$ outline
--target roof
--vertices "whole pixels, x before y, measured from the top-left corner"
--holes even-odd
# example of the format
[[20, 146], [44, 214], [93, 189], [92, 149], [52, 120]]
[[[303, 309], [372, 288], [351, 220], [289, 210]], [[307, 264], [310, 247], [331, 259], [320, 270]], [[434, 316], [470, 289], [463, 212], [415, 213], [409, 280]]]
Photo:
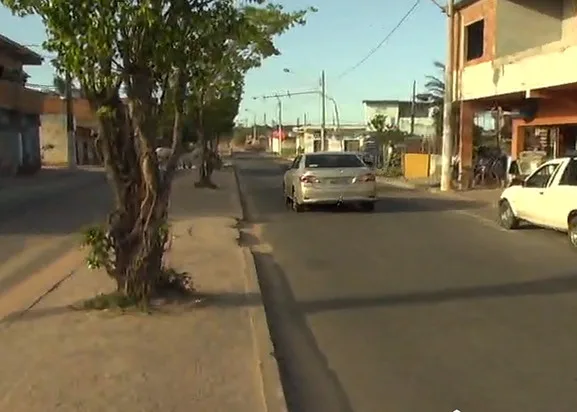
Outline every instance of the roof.
[[27, 65], [41, 65], [43, 61], [42, 56], [28, 48], [0, 34], [0, 52], [6, 52], [11, 54], [15, 56], [22, 64]]

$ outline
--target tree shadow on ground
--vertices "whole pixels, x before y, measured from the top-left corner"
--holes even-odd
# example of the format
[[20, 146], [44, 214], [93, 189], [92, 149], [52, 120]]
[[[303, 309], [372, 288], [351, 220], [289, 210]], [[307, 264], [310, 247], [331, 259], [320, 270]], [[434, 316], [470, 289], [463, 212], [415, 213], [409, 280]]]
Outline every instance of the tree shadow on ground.
[[29, 321], [36, 321], [50, 317], [64, 315], [74, 312], [79, 313], [84, 312], [107, 313], [120, 315], [127, 314], [153, 314], [168, 315], [181, 313], [193, 310], [199, 310], [215, 308], [223, 309], [230, 308], [235, 308], [254, 307], [263, 304], [259, 293], [226, 292], [206, 293], [199, 292], [187, 297], [172, 298], [156, 300], [150, 306], [147, 311], [134, 307], [123, 308], [97, 309], [84, 309], [81, 302], [59, 306], [54, 306], [43, 308], [32, 308], [13, 312], [1, 319], [0, 324], [8, 324], [16, 322]]
[[390, 307], [416, 305], [431, 305], [456, 301], [507, 298], [554, 295], [568, 293], [577, 293], [577, 274], [574, 274], [530, 281], [456, 288], [450, 288], [428, 291], [419, 291], [407, 293], [392, 294], [369, 297], [355, 297], [339, 298], [317, 301], [301, 302], [300, 306], [303, 311], [309, 314], [332, 311], [376, 307]]

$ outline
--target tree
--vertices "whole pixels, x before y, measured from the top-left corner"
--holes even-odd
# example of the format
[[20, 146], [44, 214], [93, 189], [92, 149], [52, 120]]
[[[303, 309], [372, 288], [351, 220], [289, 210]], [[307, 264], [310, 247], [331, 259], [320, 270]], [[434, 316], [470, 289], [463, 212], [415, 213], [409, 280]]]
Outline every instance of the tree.
[[66, 94], [66, 83], [65, 79], [61, 76], [59, 75], [55, 75], [53, 79], [53, 86], [55, 90], [55, 91], [58, 95], [63, 96]]
[[437, 140], [441, 138], [443, 129], [443, 110], [445, 91], [445, 65], [438, 61], [432, 62], [439, 74], [437, 75], [430, 75], [426, 76], [425, 91], [417, 95], [417, 99], [430, 104], [434, 109], [434, 114], [436, 133]]
[[[144, 303], [171, 280], [162, 270], [162, 259], [167, 238], [167, 206], [176, 165], [182, 150], [182, 136], [187, 96], [192, 85], [203, 85], [202, 93], [215, 92], [224, 82], [214, 87], [212, 74], [233, 62], [221, 50], [231, 41], [247, 47], [238, 49], [239, 55], [247, 54], [254, 60], [260, 61], [264, 47], [272, 45], [273, 36], [302, 21], [305, 13], [286, 13], [278, 8], [268, 15], [269, 21], [251, 21], [255, 7], [236, 7], [234, 0], [99, 0], [91, 3], [81, 0], [0, 0], [6, 6], [20, 15], [35, 14], [40, 16], [46, 27], [48, 40], [45, 47], [57, 54], [56, 63], [60, 73], [68, 72], [80, 85], [99, 121], [99, 136], [108, 177], [115, 197], [115, 205], [105, 230], [89, 230], [87, 241], [94, 247], [89, 257], [91, 265], [104, 267], [109, 275], [115, 279], [118, 292], [132, 301]], [[164, 172], [160, 171], [155, 151], [158, 131], [168, 106], [171, 110], [171, 153]]]
[[398, 143], [403, 142], [407, 135], [396, 127], [387, 125], [387, 119], [385, 115], [381, 114], [376, 114], [370, 121], [370, 125], [375, 131], [372, 135], [382, 144], [387, 142]]

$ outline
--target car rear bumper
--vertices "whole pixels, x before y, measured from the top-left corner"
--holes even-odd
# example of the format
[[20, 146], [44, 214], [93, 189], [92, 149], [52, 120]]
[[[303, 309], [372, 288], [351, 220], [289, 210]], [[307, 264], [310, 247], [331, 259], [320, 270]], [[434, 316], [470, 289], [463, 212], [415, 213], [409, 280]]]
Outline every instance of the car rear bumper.
[[367, 202], [375, 202], [377, 199], [377, 194], [376, 185], [368, 184], [359, 184], [358, 186], [352, 185], [341, 187], [322, 188], [308, 187], [302, 187], [302, 197], [300, 200], [305, 204], [321, 204], [344, 203]]

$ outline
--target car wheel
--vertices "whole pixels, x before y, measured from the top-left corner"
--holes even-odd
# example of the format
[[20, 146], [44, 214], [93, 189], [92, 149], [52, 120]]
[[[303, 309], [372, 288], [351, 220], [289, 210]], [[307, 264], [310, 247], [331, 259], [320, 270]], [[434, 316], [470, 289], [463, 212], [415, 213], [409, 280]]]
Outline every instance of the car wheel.
[[284, 202], [286, 207], [290, 207], [291, 203], [291, 199], [288, 195], [286, 191], [286, 188], [283, 182], [283, 194]]
[[568, 230], [568, 236], [572, 246], [576, 248], [577, 248], [577, 216], [574, 216], [569, 219]]
[[296, 213], [301, 213], [305, 211], [305, 206], [297, 202], [299, 201], [297, 200], [294, 188], [293, 187], [291, 199], [291, 203], [293, 211], [298, 212]]
[[519, 219], [515, 215], [512, 208], [507, 200], [502, 200], [499, 204], [499, 222], [502, 227], [509, 230], [517, 229], [519, 226]]
[[375, 203], [373, 202], [365, 202], [361, 204], [361, 210], [365, 212], [373, 212], [375, 209]]

